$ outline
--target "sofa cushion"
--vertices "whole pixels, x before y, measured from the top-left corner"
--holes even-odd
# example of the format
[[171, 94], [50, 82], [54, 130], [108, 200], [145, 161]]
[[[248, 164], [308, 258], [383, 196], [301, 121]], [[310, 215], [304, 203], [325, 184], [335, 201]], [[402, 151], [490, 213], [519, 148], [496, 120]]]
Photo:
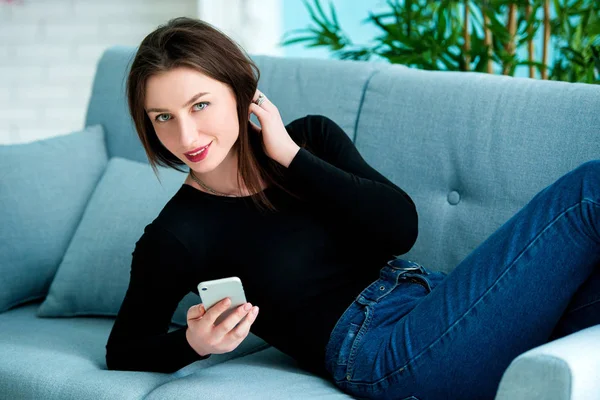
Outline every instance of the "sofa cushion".
[[[0, 397], [8, 399], [42, 399], [51, 400], [108, 399], [112, 400], [142, 398], [156, 387], [185, 375], [186, 371], [203, 369], [263, 349], [258, 338], [249, 335], [233, 352], [213, 355], [208, 359], [197, 361], [172, 374], [132, 371], [110, 371], [106, 369], [105, 356], [105, 345], [114, 322], [113, 318], [40, 318], [36, 316], [36, 311], [40, 305], [40, 300], [10, 310], [0, 315]], [[178, 326], [172, 325], [169, 330], [174, 330]]]
[[103, 127], [97, 125], [72, 133], [33, 142], [8, 145], [0, 145], [0, 272], [0, 312], [32, 300], [45, 298], [57, 268], [71, 240], [89, 199], [106, 166], [107, 160]]
[[474, 249], [529, 202], [533, 196], [564, 174], [585, 162], [597, 158], [600, 153], [600, 86], [519, 78], [478, 73], [427, 71], [390, 65], [373, 76], [366, 89], [357, 129], [355, 144], [368, 163], [408, 193], [416, 204], [419, 217], [419, 238], [411, 250], [402, 256], [435, 270], [450, 272]]
[[[52, 282], [48, 295], [38, 310], [39, 317], [102, 316], [116, 316], [125, 295], [129, 282], [133, 250], [145, 227], [155, 219], [168, 201], [182, 185], [185, 179], [185, 174], [169, 168], [159, 167], [160, 183], [155, 175], [150, 165], [114, 156], [109, 161], [105, 172], [92, 195], [79, 225]], [[173, 317], [173, 322], [182, 326], [186, 324], [187, 311], [191, 306], [200, 302], [196, 294], [190, 293], [182, 300]]]
[[197, 373], [191, 373], [180, 379], [168, 382], [153, 390], [145, 399], [150, 400], [181, 400], [202, 398], [217, 400], [242, 399], [246, 400], [313, 399], [329, 399], [333, 400], [354, 398], [344, 393], [330, 381], [299, 369], [295, 360], [272, 346], [261, 351], [243, 357], [233, 359]]

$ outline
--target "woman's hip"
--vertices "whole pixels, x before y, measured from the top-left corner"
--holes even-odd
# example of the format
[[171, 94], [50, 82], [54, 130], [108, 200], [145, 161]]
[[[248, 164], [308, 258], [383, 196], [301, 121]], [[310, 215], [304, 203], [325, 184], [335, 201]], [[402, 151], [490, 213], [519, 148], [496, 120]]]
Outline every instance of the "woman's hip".
[[[378, 335], [373, 333], [380, 329], [389, 331], [389, 326], [395, 324], [407, 314], [448, 275], [443, 272], [430, 270], [412, 261], [397, 258], [389, 261], [381, 270], [379, 278], [363, 290], [341, 316], [332, 331], [326, 350], [326, 368], [336, 382], [347, 380], [352, 376], [356, 361], [356, 356], [365, 339], [368, 331], [370, 340]], [[370, 362], [364, 358], [360, 360], [361, 364]]]

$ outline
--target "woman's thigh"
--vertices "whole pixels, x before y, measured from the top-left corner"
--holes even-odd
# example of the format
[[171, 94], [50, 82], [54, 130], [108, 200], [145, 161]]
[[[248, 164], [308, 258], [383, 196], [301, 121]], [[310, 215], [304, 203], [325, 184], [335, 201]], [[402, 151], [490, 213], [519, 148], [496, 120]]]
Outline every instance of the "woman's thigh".
[[561, 317], [548, 340], [552, 341], [589, 327], [600, 324], [600, 265], [595, 268], [592, 274], [577, 291], [572, 298], [566, 310]]
[[[388, 261], [387, 265], [381, 269], [379, 278], [362, 291], [355, 301], [346, 310], [333, 329], [326, 351], [326, 366], [336, 383], [345, 389], [344, 385], [353, 380], [353, 376], [368, 374], [379, 375], [378, 366], [373, 363], [373, 357], [365, 357], [365, 354], [374, 350], [373, 356], [380, 347], [379, 343], [389, 334], [389, 329], [400, 321], [439, 284], [444, 280], [447, 274], [440, 271], [431, 271], [414, 262], [398, 258]], [[346, 390], [355, 396], [359, 394]]]
[[429, 293], [424, 296], [400, 319], [391, 324], [384, 321], [404, 299], [400, 285], [386, 297], [375, 299], [358, 298], [354, 307], [353, 323], [358, 329], [359, 345], [352, 345], [347, 358], [348, 374], [336, 382], [341, 388], [359, 397], [376, 398], [404, 398], [410, 396], [420, 399], [437, 399], [452, 398], [469, 399], [494, 398], [502, 374], [515, 357], [527, 350], [547, 342], [573, 296], [600, 263], [600, 161], [587, 163], [568, 173], [540, 192], [524, 207], [473, 251]]

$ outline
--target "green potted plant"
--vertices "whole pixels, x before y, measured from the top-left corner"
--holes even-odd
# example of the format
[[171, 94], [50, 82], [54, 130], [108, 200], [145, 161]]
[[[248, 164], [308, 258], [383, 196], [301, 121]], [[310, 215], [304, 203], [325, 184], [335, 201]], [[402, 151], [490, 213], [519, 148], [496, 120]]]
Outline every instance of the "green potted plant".
[[[389, 62], [427, 70], [472, 71], [503, 74], [513, 76], [517, 67], [528, 66], [530, 77], [535, 77], [537, 70], [542, 79], [592, 83], [600, 83], [600, 9], [594, 0], [482, 0], [478, 1], [460, 0], [385, 0], [389, 10], [376, 14], [370, 12], [364, 22], [369, 22], [381, 29], [381, 34], [374, 38], [374, 46], [355, 45], [341, 27], [333, 5], [329, 3], [330, 17], [326, 15], [319, 0], [313, 0], [313, 6], [302, 0], [315, 26], [286, 32], [282, 39], [281, 46], [303, 43], [308, 47], [325, 47], [331, 49], [335, 58], [367, 61], [377, 57]], [[542, 59], [536, 61], [534, 44], [537, 34], [542, 35]], [[551, 45], [554, 53], [553, 61], [549, 62], [548, 56]]]

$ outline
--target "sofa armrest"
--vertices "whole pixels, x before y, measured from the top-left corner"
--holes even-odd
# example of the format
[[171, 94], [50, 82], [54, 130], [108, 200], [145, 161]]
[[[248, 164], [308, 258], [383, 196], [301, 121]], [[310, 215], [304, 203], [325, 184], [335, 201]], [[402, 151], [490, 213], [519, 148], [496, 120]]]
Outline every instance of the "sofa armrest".
[[598, 399], [600, 395], [600, 325], [596, 325], [534, 348], [516, 357], [509, 366], [503, 375], [497, 393], [496, 400], [529, 400], [540, 399], [577, 400]]

